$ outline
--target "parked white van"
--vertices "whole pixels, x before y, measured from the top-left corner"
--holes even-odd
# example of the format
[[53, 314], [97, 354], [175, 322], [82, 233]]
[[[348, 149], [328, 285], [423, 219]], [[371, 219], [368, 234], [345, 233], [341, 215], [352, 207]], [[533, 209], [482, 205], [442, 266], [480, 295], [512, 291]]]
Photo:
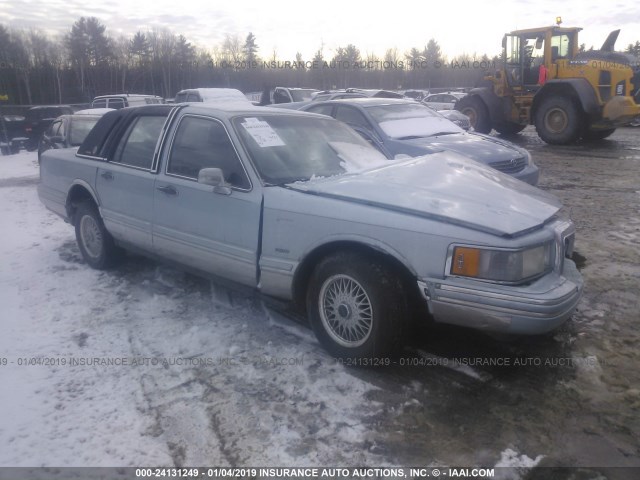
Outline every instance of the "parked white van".
[[151, 104], [161, 104], [165, 102], [162, 97], [153, 95], [133, 94], [113, 94], [111, 95], [104, 95], [95, 97], [91, 104], [91, 108], [105, 108], [118, 109], [131, 106], [139, 106]]

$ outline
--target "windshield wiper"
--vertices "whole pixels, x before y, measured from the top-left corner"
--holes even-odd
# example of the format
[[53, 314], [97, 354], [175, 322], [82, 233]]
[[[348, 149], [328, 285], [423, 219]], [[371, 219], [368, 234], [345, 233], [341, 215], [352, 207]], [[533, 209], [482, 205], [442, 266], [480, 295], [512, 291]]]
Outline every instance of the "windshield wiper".
[[291, 177], [282, 179], [278, 179], [276, 183], [274, 184], [277, 186], [282, 186], [299, 182], [307, 182], [311, 179], [307, 176], [302, 176], [298, 177]]
[[408, 140], [421, 138], [425, 138], [425, 136], [417, 135], [409, 135], [411, 136], [407, 136], [396, 138], [399, 140]]
[[429, 135], [429, 137], [437, 136], [448, 135], [456, 133], [456, 132], [447, 131], [443, 131], [441, 132], [440, 132]]

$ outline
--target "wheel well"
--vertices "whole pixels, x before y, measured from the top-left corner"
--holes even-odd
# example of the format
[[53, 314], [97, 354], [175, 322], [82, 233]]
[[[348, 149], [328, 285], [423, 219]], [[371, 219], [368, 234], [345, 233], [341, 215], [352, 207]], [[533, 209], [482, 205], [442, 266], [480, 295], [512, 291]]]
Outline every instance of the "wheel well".
[[369, 257], [372, 261], [376, 261], [385, 266], [400, 277], [409, 300], [412, 301], [420, 295], [415, 280], [415, 276], [401, 261], [389, 254], [381, 251], [371, 246], [356, 242], [350, 241], [339, 241], [326, 244], [317, 248], [308, 254], [296, 271], [293, 283], [293, 298], [296, 305], [303, 310], [306, 306], [306, 294], [311, 276], [316, 265], [323, 259], [333, 254], [340, 252], [352, 252]]
[[92, 203], [97, 206], [95, 201], [93, 197], [89, 191], [84, 186], [75, 184], [70, 190], [67, 196], [66, 207], [67, 216], [72, 225], [74, 224], [74, 219], [78, 204], [87, 201]]
[[492, 123], [498, 123], [503, 120], [502, 109], [502, 99], [495, 94], [492, 87], [485, 86], [483, 87], [478, 87], [471, 90], [468, 95], [470, 97], [474, 97], [480, 101], [486, 108]]

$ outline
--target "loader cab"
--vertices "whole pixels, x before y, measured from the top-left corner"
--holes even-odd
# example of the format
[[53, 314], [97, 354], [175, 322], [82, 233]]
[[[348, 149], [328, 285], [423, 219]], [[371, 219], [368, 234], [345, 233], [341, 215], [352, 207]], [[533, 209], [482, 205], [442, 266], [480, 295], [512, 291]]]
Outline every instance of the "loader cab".
[[544, 82], [540, 69], [546, 69], [546, 78], [556, 77], [557, 71], [557, 64], [559, 60], [571, 60], [578, 52], [578, 32], [582, 29], [576, 28], [546, 27], [548, 28], [514, 31], [504, 36], [502, 45], [505, 64], [505, 78], [509, 87], [518, 90], [536, 91]]

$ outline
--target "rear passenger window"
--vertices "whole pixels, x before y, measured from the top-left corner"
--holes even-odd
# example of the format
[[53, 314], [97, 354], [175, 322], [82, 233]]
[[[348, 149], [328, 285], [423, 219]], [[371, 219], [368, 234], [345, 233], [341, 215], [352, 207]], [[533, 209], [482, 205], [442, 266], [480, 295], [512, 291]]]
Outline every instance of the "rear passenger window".
[[56, 135], [59, 128], [62, 122], [63, 121], [56, 121], [51, 124], [51, 126], [46, 130], [46, 134], [50, 137]]
[[97, 99], [99, 100], [95, 100], [92, 104], [92, 108], [106, 108], [107, 104], [107, 99]]
[[223, 125], [217, 121], [198, 117], [185, 116], [181, 121], [175, 136], [167, 168], [167, 174], [183, 177], [196, 180], [201, 169], [206, 168], [221, 168], [226, 182], [235, 187], [246, 190], [250, 189], [250, 183], [245, 171], [229, 137]]
[[143, 169], [150, 170], [152, 163], [156, 145], [160, 135], [162, 127], [166, 119], [166, 116], [140, 116], [129, 126], [127, 131], [116, 150], [113, 161], [118, 163]]

